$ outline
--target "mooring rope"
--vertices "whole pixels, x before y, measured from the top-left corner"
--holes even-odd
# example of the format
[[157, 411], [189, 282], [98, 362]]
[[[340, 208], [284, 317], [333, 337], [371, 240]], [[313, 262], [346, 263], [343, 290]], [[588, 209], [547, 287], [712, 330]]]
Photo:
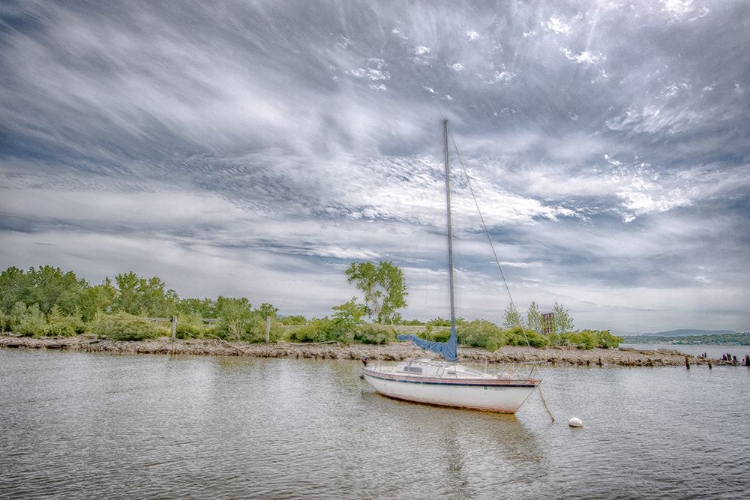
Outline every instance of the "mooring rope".
[[540, 396], [543, 403], [544, 407], [551, 418], [553, 424], [555, 421], [555, 419], [548, 407], [540, 386], [537, 386], [537, 390]]

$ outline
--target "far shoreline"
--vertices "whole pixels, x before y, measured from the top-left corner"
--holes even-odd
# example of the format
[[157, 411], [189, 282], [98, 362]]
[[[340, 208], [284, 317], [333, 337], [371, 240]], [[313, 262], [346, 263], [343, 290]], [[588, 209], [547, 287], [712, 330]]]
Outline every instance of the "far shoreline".
[[[4, 333], [0, 335], [0, 349], [39, 349], [122, 354], [155, 354], [181, 356], [240, 356], [264, 358], [311, 359], [342, 359], [359, 360], [366, 357], [374, 361], [398, 361], [409, 358], [428, 357], [434, 356], [408, 342], [392, 343], [384, 345], [320, 343], [287, 343], [253, 344], [245, 342], [229, 342], [217, 339], [172, 339], [168, 337], [138, 341], [116, 341], [89, 335], [81, 335], [74, 337], [22, 337]], [[672, 349], [642, 349], [622, 348], [585, 350], [574, 348], [539, 348], [519, 346], [504, 346], [493, 352], [478, 348], [459, 347], [459, 363], [490, 364], [541, 362], [549, 367], [562, 366], [611, 366], [644, 367], [698, 365], [731, 365], [732, 363], [717, 359], [709, 359], [692, 356]]]

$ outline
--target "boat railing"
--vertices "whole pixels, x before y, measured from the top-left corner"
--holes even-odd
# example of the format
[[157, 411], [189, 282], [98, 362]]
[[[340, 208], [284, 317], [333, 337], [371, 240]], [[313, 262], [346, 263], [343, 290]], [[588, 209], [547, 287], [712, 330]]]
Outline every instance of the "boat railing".
[[530, 361], [528, 362], [521, 362], [505, 363], [501, 364], [495, 374], [498, 378], [525, 379], [531, 379], [539, 366], [546, 361]]

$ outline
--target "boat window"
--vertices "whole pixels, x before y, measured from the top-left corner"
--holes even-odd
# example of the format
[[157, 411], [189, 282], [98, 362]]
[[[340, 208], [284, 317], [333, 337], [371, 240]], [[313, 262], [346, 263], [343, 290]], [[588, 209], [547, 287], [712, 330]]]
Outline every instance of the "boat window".
[[416, 366], [405, 366], [404, 369], [405, 372], [413, 373], [417, 373], [421, 374], [423, 372], [422, 367]]

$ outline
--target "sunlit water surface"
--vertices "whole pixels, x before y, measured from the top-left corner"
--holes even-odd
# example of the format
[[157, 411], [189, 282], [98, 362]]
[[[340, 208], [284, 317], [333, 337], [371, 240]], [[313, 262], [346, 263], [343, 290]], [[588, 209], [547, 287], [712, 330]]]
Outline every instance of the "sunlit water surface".
[[[557, 422], [552, 423], [536, 393], [515, 416], [431, 407], [395, 401], [378, 396], [361, 378], [358, 362], [209, 357], [127, 356], [1, 350], [0, 355], [0, 497], [9, 498], [675, 498], [743, 498], [750, 487], [750, 370], [744, 367], [642, 368], [559, 368], [542, 370], [544, 396]], [[583, 429], [569, 429], [566, 421], [576, 415], [584, 421]]]

